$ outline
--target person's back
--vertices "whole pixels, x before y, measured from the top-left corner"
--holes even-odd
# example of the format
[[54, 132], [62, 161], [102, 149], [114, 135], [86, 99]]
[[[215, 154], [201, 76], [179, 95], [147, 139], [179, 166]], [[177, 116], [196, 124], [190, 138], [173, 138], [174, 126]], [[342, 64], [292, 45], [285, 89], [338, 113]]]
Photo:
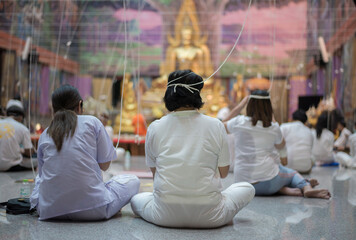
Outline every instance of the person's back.
[[167, 88], [164, 99], [166, 107], [170, 112], [167, 116], [153, 122], [148, 128], [145, 145], [146, 163], [153, 173], [154, 181], [154, 193], [139, 193], [131, 199], [131, 205], [133, 212], [148, 221], [161, 226], [176, 227], [200, 228], [219, 227], [231, 221], [235, 214], [250, 202], [254, 195], [254, 188], [248, 183], [235, 183], [223, 191], [220, 187], [219, 173], [221, 178], [225, 178], [228, 174], [230, 162], [226, 131], [221, 121], [198, 113], [203, 104], [200, 94], [203, 83], [202, 78], [189, 70], [172, 72], [169, 76]]
[[266, 180], [272, 177], [278, 173], [279, 156], [275, 149], [275, 144], [282, 142], [282, 137], [280, 133], [278, 123], [271, 123], [271, 126], [267, 127], [263, 127], [262, 122], [258, 121], [255, 126], [252, 125], [250, 117], [240, 115], [227, 123], [227, 128], [235, 137], [235, 165], [234, 170], [235, 182], [247, 181], [251, 183]]
[[29, 130], [22, 124], [18, 122], [11, 117], [6, 117], [8, 118], [0, 119], [0, 171], [5, 171], [21, 163], [23, 159], [20, 146], [21, 144], [24, 148], [29, 149], [33, 147], [31, 142]]
[[[76, 211], [87, 209], [99, 205], [104, 205], [114, 200], [113, 195], [105, 188], [105, 184], [102, 180], [101, 172], [96, 158], [97, 154], [101, 156], [100, 151], [106, 149], [108, 142], [102, 142], [102, 146], [97, 147], [96, 139], [100, 136], [98, 132], [100, 129], [100, 121], [92, 116], [83, 116], [78, 116], [76, 131], [72, 137], [66, 139], [63, 143], [61, 151], [57, 153], [57, 148], [52, 138], [48, 135], [47, 130], [44, 131], [39, 140], [38, 148], [39, 158], [41, 165], [45, 165], [45, 171], [42, 172], [42, 178], [41, 187], [38, 192], [40, 197], [38, 208], [40, 211], [40, 219], [45, 219]], [[114, 152], [112, 151], [108, 157], [114, 159]]]
[[19, 171], [29, 169], [31, 168], [31, 161], [33, 166], [36, 167], [37, 163], [35, 159], [31, 160], [31, 156], [32, 145], [30, 133], [29, 129], [24, 125], [22, 123], [25, 115], [24, 110], [22, 103], [18, 100], [10, 99], [7, 104], [6, 111], [7, 118], [0, 119], [0, 171]]
[[[311, 197], [329, 199], [330, 195], [329, 191], [325, 189], [318, 190], [313, 188], [310, 183], [294, 170], [283, 166], [287, 161], [287, 153], [285, 147], [285, 141], [283, 137], [278, 123], [273, 121], [273, 110], [269, 92], [262, 90], [254, 90], [250, 96], [243, 99], [231, 112], [224, 122], [227, 131], [235, 135], [236, 159], [234, 173], [235, 177], [235, 181], [246, 181], [250, 183], [254, 186], [256, 195], [272, 195], [277, 193], [285, 195]], [[238, 115], [246, 105], [246, 116]], [[317, 182], [314, 178], [312, 182]]]
[[39, 215], [40, 220], [52, 219], [75, 220], [101, 220], [110, 218], [129, 202], [132, 196], [138, 192], [139, 186], [139, 181], [136, 176], [130, 175], [115, 176], [105, 183], [100, 172], [108, 169], [112, 160], [116, 158], [112, 142], [99, 119], [92, 116], [83, 116], [83, 102], [77, 89], [69, 85], [64, 85], [54, 91], [52, 95], [52, 104], [54, 115], [50, 125], [41, 135], [38, 144], [38, 161], [39, 167], [35, 187], [31, 196], [31, 208], [36, 208]]
[[315, 161], [319, 161], [321, 163], [330, 163], [334, 161], [333, 152], [334, 134], [330, 131], [327, 129], [323, 129], [321, 134], [319, 138], [316, 132], [313, 128], [312, 132], [313, 136], [313, 142], [312, 155]]
[[327, 111], [324, 111], [319, 115], [315, 129], [312, 130], [313, 137], [313, 141], [312, 156], [317, 164], [326, 164], [334, 162], [334, 156], [333, 149], [334, 141], [333, 126], [335, 125], [331, 117], [329, 117], [333, 114]]
[[155, 181], [155, 189], [154, 194], [161, 202], [177, 204], [181, 203], [182, 209], [186, 205], [199, 203], [203, 203], [215, 205], [220, 200], [221, 196], [219, 188], [219, 179], [214, 177], [218, 160], [225, 165], [229, 165], [229, 154], [227, 145], [222, 145], [225, 141], [224, 128], [223, 124], [218, 120], [201, 114], [195, 110], [188, 111], [174, 112], [152, 123], [149, 128], [152, 134], [146, 136], [147, 141], [151, 142], [149, 150], [146, 154], [156, 159], [157, 171]]
[[297, 170], [299, 172], [304, 173], [310, 171], [312, 164], [312, 160], [311, 158], [313, 142], [313, 136], [311, 130], [307, 127], [300, 121], [293, 121], [295, 122], [286, 123], [282, 124], [280, 128], [281, 128], [282, 134], [286, 142], [288, 161], [287, 167]]

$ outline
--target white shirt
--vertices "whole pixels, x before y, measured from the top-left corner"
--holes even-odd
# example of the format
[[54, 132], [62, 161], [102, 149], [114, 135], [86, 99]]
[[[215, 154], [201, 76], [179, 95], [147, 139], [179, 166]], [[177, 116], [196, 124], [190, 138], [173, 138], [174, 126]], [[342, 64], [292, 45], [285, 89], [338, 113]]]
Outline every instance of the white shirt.
[[216, 117], [221, 120], [223, 120], [229, 115], [230, 111], [231, 110], [227, 107], [223, 107], [225, 108], [220, 109], [218, 112]]
[[280, 128], [283, 136], [286, 142], [287, 154], [288, 159], [288, 163], [287, 167], [288, 167], [301, 172], [305, 172], [310, 170], [312, 166], [312, 160], [311, 160], [313, 141], [313, 136], [311, 130], [307, 127], [300, 121], [293, 122], [287, 123], [282, 124]]
[[111, 140], [107, 134], [103, 125], [97, 118], [90, 116], [78, 115], [77, 126], [73, 137], [66, 138], [63, 143], [61, 151], [58, 152], [52, 139], [47, 133], [47, 128], [41, 135], [38, 144], [38, 174], [35, 187], [31, 197], [31, 208], [36, 206], [40, 216], [40, 220], [46, 219], [70, 213], [91, 209], [105, 205], [111, 202], [115, 199], [111, 192], [106, 189], [98, 163], [104, 163], [112, 160], [116, 158], [114, 148]]
[[264, 128], [261, 121], [257, 122], [256, 126], [252, 126], [251, 119], [250, 117], [240, 115], [227, 122], [227, 128], [230, 133], [234, 134], [235, 138], [235, 166], [234, 168], [235, 182], [245, 181], [251, 183], [270, 180], [278, 174], [279, 170], [279, 161], [280, 163], [279, 155], [275, 148], [275, 144], [280, 144], [283, 140], [282, 134], [278, 123], [273, 122], [270, 127]]
[[18, 122], [11, 117], [9, 117], [4, 119], [0, 119], [0, 171], [5, 171], [12, 167], [21, 163], [23, 159], [21, 152], [21, 146], [25, 149], [32, 149], [32, 144], [30, 135], [30, 131], [22, 124]]
[[315, 160], [316, 161], [320, 161], [325, 163], [329, 163], [334, 161], [333, 153], [334, 135], [332, 132], [327, 129], [323, 129], [320, 138], [317, 138], [316, 130], [314, 129], [313, 128], [312, 132], [314, 140], [313, 141], [312, 155]]
[[346, 147], [347, 143], [348, 143], [348, 139], [351, 134], [351, 131], [349, 130], [345, 127], [344, 127], [340, 134], [340, 136], [335, 140], [334, 145], [336, 147]]
[[[351, 157], [354, 157], [352, 158], [356, 159], [356, 132], [354, 133], [349, 137], [350, 153]], [[355, 162], [356, 164], [356, 161]]]
[[220, 182], [219, 178], [214, 177], [219, 167], [229, 166], [229, 152], [226, 131], [223, 124], [217, 119], [201, 114], [197, 110], [186, 111], [173, 112], [150, 124], [148, 129], [145, 146], [146, 154], [146, 162], [149, 167], [155, 167], [156, 171], [154, 179], [154, 198], [156, 203], [168, 205], [171, 204], [182, 204], [186, 205], [193, 204], [215, 204], [219, 203], [221, 199], [221, 195], [219, 187]]

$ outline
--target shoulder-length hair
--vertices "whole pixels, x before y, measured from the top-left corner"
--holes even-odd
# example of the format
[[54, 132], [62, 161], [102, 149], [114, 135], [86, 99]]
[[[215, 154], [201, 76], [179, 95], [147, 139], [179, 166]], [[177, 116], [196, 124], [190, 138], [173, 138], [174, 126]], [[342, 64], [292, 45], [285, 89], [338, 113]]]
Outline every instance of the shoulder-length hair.
[[271, 102], [269, 98], [265, 99], [263, 99], [253, 98], [254, 94], [256, 96], [269, 96], [268, 92], [264, 90], [253, 90], [251, 94], [252, 97], [250, 97], [247, 107], [246, 112], [247, 110], [247, 116], [251, 117], [251, 121], [253, 126], [255, 126], [259, 120], [263, 122], [263, 127], [267, 127], [271, 126], [272, 119], [273, 115], [273, 111]]

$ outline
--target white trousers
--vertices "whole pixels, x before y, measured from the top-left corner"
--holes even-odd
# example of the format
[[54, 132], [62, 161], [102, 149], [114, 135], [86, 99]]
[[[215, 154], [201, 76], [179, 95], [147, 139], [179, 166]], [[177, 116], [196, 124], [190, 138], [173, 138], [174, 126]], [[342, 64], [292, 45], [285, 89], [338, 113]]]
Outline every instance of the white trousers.
[[236, 214], [252, 200], [256, 191], [253, 186], [246, 182], [234, 183], [220, 194], [222, 194], [222, 201], [215, 204], [204, 205], [198, 202], [194, 203], [184, 204], [178, 202], [174, 204], [162, 204], [159, 199], [155, 199], [153, 193], [146, 192], [135, 195], [131, 200], [131, 207], [135, 214], [141, 217], [147, 221], [162, 226], [170, 227], [193, 228], [212, 228], [222, 226], [230, 222]]
[[96, 208], [78, 212], [66, 214], [53, 219], [70, 220], [91, 221], [109, 219], [120, 211], [122, 207], [129, 203], [132, 197], [139, 192], [140, 182], [136, 175], [123, 175], [115, 176], [112, 178], [105, 184], [106, 188], [117, 198], [112, 202], [106, 205]]
[[335, 158], [336, 162], [337, 162], [343, 166], [351, 167], [356, 167], [356, 157], [352, 158], [351, 156], [344, 152], [338, 152], [335, 154]]

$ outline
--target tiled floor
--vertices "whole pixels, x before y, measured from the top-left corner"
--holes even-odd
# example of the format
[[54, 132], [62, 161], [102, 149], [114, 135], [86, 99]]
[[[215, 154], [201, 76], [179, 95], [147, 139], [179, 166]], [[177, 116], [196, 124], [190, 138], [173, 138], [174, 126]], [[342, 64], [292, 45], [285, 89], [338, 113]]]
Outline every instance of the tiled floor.
[[[8, 215], [1, 210], [0, 215], [0, 240], [34, 239], [38, 240], [61, 239], [69, 240], [74, 239], [172, 239], [258, 239], [295, 239], [352, 240], [356, 239], [356, 170], [348, 170], [335, 167], [315, 167], [309, 177], [317, 178], [321, 183], [319, 187], [328, 188], [333, 196], [330, 200], [306, 199], [299, 197], [286, 197], [282, 196], [264, 197], [255, 197], [250, 204], [234, 217], [233, 224], [216, 229], [203, 230], [193, 229], [175, 229], [158, 227], [134, 216], [129, 205], [123, 208], [122, 212], [108, 221], [94, 222], [39, 222], [35, 216], [27, 215]], [[24, 172], [20, 173], [0, 173], [0, 201], [4, 201], [10, 198], [18, 197], [20, 186], [15, 180], [32, 177], [32, 172]], [[122, 165], [115, 162], [104, 176], [105, 179], [122, 170]], [[143, 158], [133, 158], [132, 165], [133, 170], [145, 170]], [[152, 191], [152, 179], [141, 179], [141, 191]], [[225, 187], [232, 183], [232, 173], [222, 182]]]

